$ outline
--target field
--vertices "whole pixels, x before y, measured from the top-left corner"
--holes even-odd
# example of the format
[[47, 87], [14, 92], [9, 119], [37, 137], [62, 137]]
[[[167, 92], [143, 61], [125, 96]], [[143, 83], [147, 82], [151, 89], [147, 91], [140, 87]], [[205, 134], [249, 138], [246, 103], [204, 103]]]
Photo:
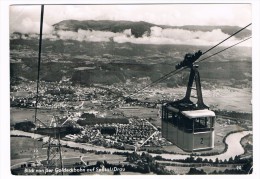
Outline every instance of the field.
[[115, 112], [121, 112], [127, 117], [137, 117], [141, 119], [147, 119], [156, 126], [159, 127], [161, 126], [161, 121], [157, 118], [159, 118], [158, 111], [159, 110], [154, 108], [150, 108], [134, 106], [133, 107], [121, 108], [115, 109]]
[[39, 148], [39, 153], [40, 155], [44, 155], [44, 150], [40, 149], [42, 143], [38, 141], [33, 140], [35, 139], [20, 137], [11, 137], [11, 149], [12, 147], [11, 154], [11, 159], [15, 159], [28, 158], [32, 157], [33, 151], [34, 153], [34, 147]]
[[[31, 138], [23, 137], [11, 137], [11, 164], [12, 166], [16, 164], [18, 164], [22, 162], [33, 160], [34, 149], [36, 148], [38, 149], [38, 153], [39, 159], [43, 160], [47, 159], [47, 149], [42, 147], [42, 141], [38, 141]], [[83, 157], [83, 161], [88, 162], [90, 163], [88, 164], [96, 164], [97, 161], [102, 161], [106, 160], [110, 163], [114, 163], [123, 162], [126, 160], [126, 157], [120, 155], [104, 154], [85, 153], [81, 153], [79, 150], [70, 148], [62, 147], [62, 152], [64, 161], [64, 165], [68, 165], [73, 164], [81, 162], [80, 157]]]
[[167, 171], [168, 170], [172, 170], [177, 174], [181, 175], [186, 174], [189, 172], [190, 168], [191, 167], [185, 167], [171, 166], [166, 166]]
[[[35, 110], [34, 109], [22, 108], [10, 108], [10, 123], [13, 124], [18, 122], [27, 121], [34, 121]], [[51, 109], [53, 110], [43, 109], [38, 109], [37, 115], [37, 119], [38, 118], [47, 124], [49, 124], [53, 115], [61, 114], [59, 113], [61, 112]]]
[[222, 89], [217, 88], [214, 90], [204, 90], [204, 99], [205, 103], [211, 105], [213, 109], [218, 109], [223, 110], [234, 111], [239, 112], [252, 113], [252, 105], [251, 101], [252, 97], [252, 93], [251, 88], [240, 88], [242, 89], [234, 88], [227, 88], [223, 87]]
[[[21, 137], [11, 137], [11, 161], [11, 165], [12, 165], [23, 162], [32, 160], [33, 154], [35, 147], [38, 149], [38, 154], [39, 158], [43, 159], [47, 159], [47, 149], [43, 149], [42, 146], [43, 143], [40, 141], [35, 140], [31, 138]], [[64, 159], [72, 157], [75, 157], [80, 158], [78, 157], [82, 154], [77, 150], [72, 149], [68, 148], [64, 148], [63, 146], [62, 151]], [[78, 163], [80, 160], [78, 158]]]
[[101, 161], [103, 162], [105, 160], [109, 163], [113, 164], [124, 163], [124, 162], [126, 159], [126, 157], [120, 155], [104, 154], [99, 155], [89, 154], [85, 154], [81, 156], [85, 156], [82, 158], [85, 163], [89, 162], [90, 165], [95, 164], [96, 164], [97, 161]]
[[206, 166], [202, 166], [204, 167], [200, 167], [196, 168], [200, 170], [202, 169], [203, 169], [203, 171], [207, 173], [211, 173], [215, 171], [216, 169], [217, 173], [219, 171], [223, 171], [227, 169], [231, 169], [230, 168], [224, 167], [220, 167]]

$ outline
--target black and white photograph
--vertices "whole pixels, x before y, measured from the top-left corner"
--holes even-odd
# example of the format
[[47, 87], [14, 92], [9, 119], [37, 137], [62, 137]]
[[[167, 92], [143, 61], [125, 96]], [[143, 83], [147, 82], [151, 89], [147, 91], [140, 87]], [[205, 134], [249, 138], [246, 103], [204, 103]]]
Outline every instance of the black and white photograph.
[[8, 105], [10, 116], [9, 120], [10, 136], [6, 135], [10, 140], [10, 175], [38, 175], [178, 175], [251, 175], [255, 173], [254, 160], [255, 149], [253, 143], [253, 131], [258, 130], [253, 124], [252, 83], [252, 62], [253, 32], [252, 3], [202, 3], [110, 4], [11, 4], [8, 9], [9, 17], [9, 59], [7, 59], [9, 66], [9, 97]]

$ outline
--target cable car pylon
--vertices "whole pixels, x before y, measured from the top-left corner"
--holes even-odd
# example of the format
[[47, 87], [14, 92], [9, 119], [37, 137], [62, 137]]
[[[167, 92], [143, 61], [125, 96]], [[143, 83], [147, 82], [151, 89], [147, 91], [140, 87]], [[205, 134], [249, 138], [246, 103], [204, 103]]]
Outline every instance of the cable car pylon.
[[[215, 113], [209, 109], [209, 107], [204, 104], [203, 99], [200, 80], [200, 75], [198, 69], [198, 65], [194, 64], [199, 58], [203, 52], [199, 51], [193, 54], [186, 54], [183, 61], [175, 66], [176, 70], [183, 68], [189, 68], [190, 70], [189, 80], [187, 85], [186, 94], [183, 99], [164, 104], [162, 107], [162, 136], [182, 149], [189, 152], [204, 150], [209, 150], [214, 148], [214, 133]], [[191, 96], [191, 91], [196, 89], [196, 96]], [[193, 97], [197, 99], [195, 103], [189, 98]], [[195, 87], [192, 86], [195, 81]]]
[[[41, 5], [40, 27], [39, 45], [38, 62], [37, 86], [36, 96], [35, 111], [35, 116], [34, 114], [35, 121], [35, 125], [36, 127], [33, 134], [38, 133], [45, 134], [49, 136], [48, 141], [42, 146], [43, 148], [46, 144], [47, 146], [47, 157], [46, 161], [44, 165], [48, 170], [48, 174], [59, 174], [63, 175], [63, 164], [61, 148], [60, 137], [60, 133], [65, 131], [65, 127], [62, 126], [67, 122], [67, 120], [60, 125], [58, 125], [58, 121], [53, 117], [51, 122], [49, 126], [47, 125], [39, 119], [37, 117], [39, 97], [40, 72], [41, 68], [40, 67], [41, 62], [42, 40], [43, 25], [44, 11], [44, 5]], [[33, 154], [36, 161], [38, 162], [38, 150], [36, 147], [35, 141], [34, 143], [34, 154]], [[60, 169], [61, 172], [57, 173], [55, 173], [55, 169]]]

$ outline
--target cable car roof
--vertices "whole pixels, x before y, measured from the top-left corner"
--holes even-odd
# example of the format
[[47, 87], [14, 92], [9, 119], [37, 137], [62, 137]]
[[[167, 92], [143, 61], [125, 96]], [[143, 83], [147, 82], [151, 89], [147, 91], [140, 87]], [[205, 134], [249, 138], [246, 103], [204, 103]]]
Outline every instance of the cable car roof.
[[215, 117], [215, 113], [214, 112], [207, 109], [202, 109], [204, 110], [199, 110], [185, 111], [181, 111], [182, 114], [187, 117], [191, 119], [192, 118], [207, 117]]

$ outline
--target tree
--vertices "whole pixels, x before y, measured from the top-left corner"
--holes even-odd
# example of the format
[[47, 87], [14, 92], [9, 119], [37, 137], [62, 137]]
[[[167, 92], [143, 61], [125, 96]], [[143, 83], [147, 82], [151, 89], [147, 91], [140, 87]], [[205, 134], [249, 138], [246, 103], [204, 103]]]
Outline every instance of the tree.
[[150, 171], [150, 167], [147, 163], [144, 167], [144, 172], [146, 173], [150, 173], [151, 169]]
[[198, 157], [196, 160], [197, 163], [201, 163], [202, 162], [202, 158]]
[[190, 168], [189, 172], [186, 174], [192, 175], [201, 174], [205, 174], [207, 173], [202, 170], [198, 170], [195, 168]]
[[233, 158], [231, 156], [228, 161], [228, 163], [233, 163]]
[[234, 159], [234, 162], [237, 163], [239, 162], [240, 158], [237, 154]]
[[215, 170], [211, 173], [213, 174], [217, 174], [217, 171]]
[[95, 165], [100, 167], [102, 164], [103, 166], [103, 162], [102, 161], [98, 161], [95, 163], [97, 164]]
[[113, 174], [116, 175], [121, 175], [120, 171], [119, 170], [115, 170]]
[[184, 160], [188, 163], [191, 163], [195, 161], [194, 157], [192, 156], [189, 157]]
[[246, 160], [248, 161], [242, 166], [242, 170], [243, 170], [247, 173], [251, 172], [250, 173], [253, 171], [251, 170], [250, 170], [252, 166], [252, 161], [253, 163], [252, 158], [251, 158]]
[[153, 158], [156, 160], [162, 160], [163, 159], [162, 156], [160, 156], [158, 155]]
[[16, 130], [21, 130], [27, 132], [29, 132], [31, 129], [36, 127], [34, 123], [31, 121], [27, 121], [23, 122], [20, 122], [15, 124], [14, 127]]
[[220, 159], [216, 158], [215, 163], [218, 164], [219, 164], [219, 160]]

